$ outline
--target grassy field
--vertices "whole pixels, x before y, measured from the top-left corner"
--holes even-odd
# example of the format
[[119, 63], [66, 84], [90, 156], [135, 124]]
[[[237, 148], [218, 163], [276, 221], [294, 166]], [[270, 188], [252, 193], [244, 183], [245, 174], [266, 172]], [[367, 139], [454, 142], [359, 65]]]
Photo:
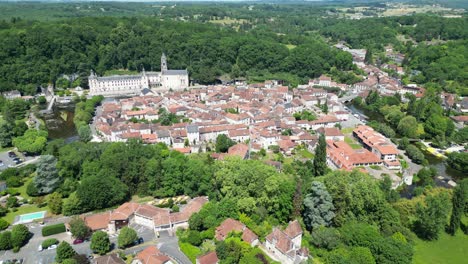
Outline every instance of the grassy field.
[[[19, 209], [15, 212], [10, 211], [10, 212], [5, 215], [7, 216], [1, 217], [5, 220], [10, 223], [13, 223], [15, 217], [24, 214], [42, 211], [45, 211], [50, 212], [48, 207], [47, 206], [39, 208], [37, 205], [33, 204], [29, 204], [16, 208]], [[28, 178], [25, 182], [22, 187], [15, 188], [20, 194], [18, 195], [26, 199], [31, 199], [31, 198], [26, 192], [26, 188], [28, 184], [32, 181], [32, 178]]]
[[462, 263], [466, 263], [468, 256], [468, 251], [466, 246], [468, 245], [468, 236], [463, 234], [462, 232], [458, 232], [456, 236], [451, 236], [445, 233], [441, 234], [440, 238], [436, 241], [430, 241], [417, 240], [415, 247], [415, 253], [413, 259], [413, 264], [443, 264]]

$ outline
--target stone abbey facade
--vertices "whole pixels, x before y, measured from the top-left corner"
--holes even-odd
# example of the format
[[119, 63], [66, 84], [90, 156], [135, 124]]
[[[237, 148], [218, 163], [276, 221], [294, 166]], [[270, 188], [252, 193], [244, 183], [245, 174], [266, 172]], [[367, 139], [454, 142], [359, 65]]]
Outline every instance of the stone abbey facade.
[[168, 70], [166, 57], [164, 52], [161, 57], [161, 72], [147, 72], [143, 69], [141, 73], [137, 75], [122, 75], [99, 77], [92, 71], [90, 76], [88, 78], [90, 90], [90, 95], [101, 95], [110, 97], [115, 96], [127, 96], [140, 95], [142, 90], [146, 88], [147, 89], [159, 88], [167, 90], [171, 89], [178, 90], [188, 88], [189, 84], [189, 79], [187, 70]]

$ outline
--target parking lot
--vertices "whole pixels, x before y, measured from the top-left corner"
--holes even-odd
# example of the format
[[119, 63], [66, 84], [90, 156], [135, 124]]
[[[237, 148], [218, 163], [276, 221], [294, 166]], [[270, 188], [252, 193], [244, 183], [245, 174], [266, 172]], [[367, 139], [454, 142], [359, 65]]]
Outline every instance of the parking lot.
[[[3, 170], [9, 167], [13, 167], [18, 165], [13, 160], [14, 157], [10, 157], [8, 153], [11, 151], [3, 151], [5, 152], [0, 152], [0, 170]], [[16, 157], [20, 158], [23, 163], [24, 160], [24, 156], [16, 152], [14, 152], [16, 156]]]

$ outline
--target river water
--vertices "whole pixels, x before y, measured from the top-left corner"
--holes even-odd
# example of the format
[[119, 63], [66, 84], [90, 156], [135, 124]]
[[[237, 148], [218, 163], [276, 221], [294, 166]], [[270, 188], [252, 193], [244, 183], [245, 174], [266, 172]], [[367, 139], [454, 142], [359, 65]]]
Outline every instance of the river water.
[[43, 115], [44, 120], [48, 131], [49, 139], [63, 139], [67, 142], [70, 142], [78, 140], [78, 136], [76, 128], [73, 122], [74, 114], [74, 105], [67, 105], [66, 107], [60, 106], [54, 106], [52, 113]]

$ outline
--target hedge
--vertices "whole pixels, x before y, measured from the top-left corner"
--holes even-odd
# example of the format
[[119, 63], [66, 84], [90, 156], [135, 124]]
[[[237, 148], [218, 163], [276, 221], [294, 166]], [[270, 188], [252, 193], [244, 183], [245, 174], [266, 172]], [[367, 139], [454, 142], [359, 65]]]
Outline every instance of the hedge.
[[56, 239], [54, 238], [51, 238], [44, 240], [41, 245], [43, 249], [46, 249], [51, 246], [59, 243], [60, 242]]
[[48, 236], [65, 232], [66, 230], [64, 223], [60, 223], [58, 224], [52, 225], [42, 228], [42, 236]]

